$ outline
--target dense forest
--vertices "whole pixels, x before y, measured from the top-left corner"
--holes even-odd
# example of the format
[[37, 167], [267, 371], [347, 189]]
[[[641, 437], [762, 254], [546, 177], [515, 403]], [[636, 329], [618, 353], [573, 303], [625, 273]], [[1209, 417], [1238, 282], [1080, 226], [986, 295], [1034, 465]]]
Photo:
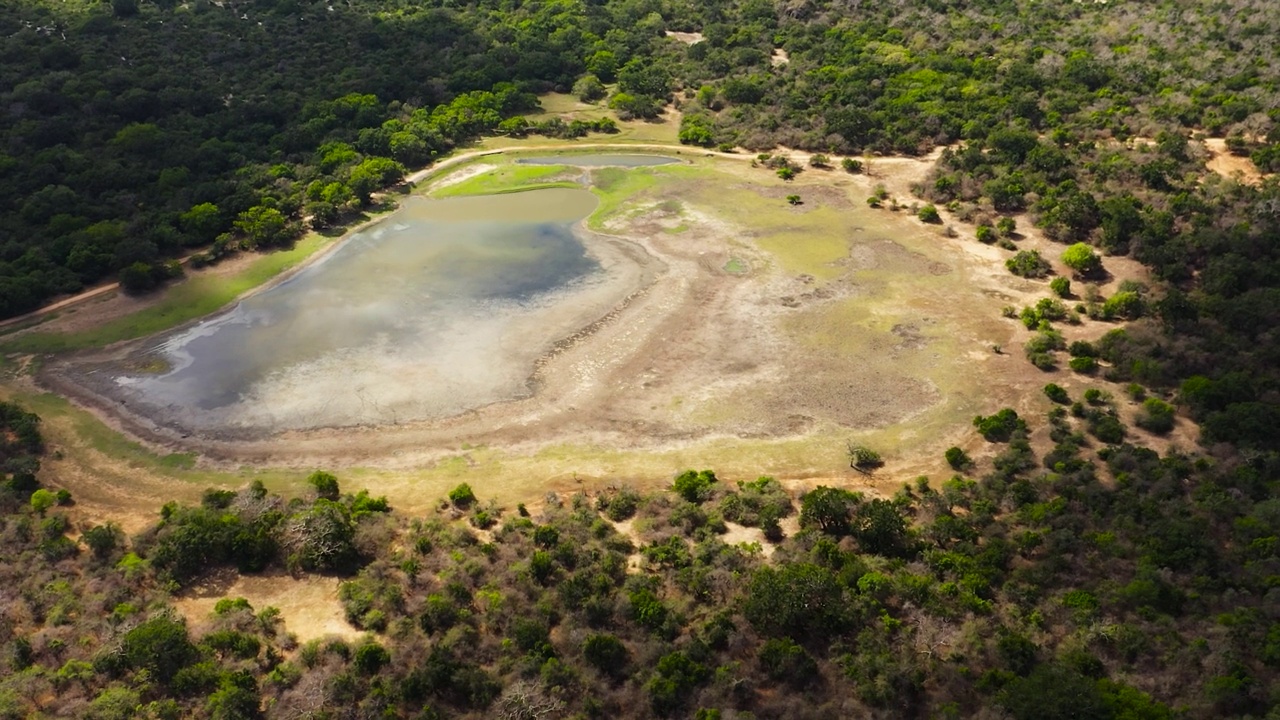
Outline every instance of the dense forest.
[[[72, 521], [74, 498], [37, 481], [43, 445], [35, 416], [0, 405], [0, 667], [0, 716], [123, 718], [607, 717], [1280, 718], [1280, 628], [1277, 487], [1280, 459], [1280, 180], [1246, 184], [1206, 173], [1202, 136], [1216, 136], [1264, 172], [1280, 172], [1280, 16], [1268, 2], [1038, 3], [1008, 0], [866, 4], [816, 0], [612, 0], [535, 2], [11, 0], [0, 8], [0, 316], [13, 316], [112, 276], [141, 293], [182, 272], [175, 259], [194, 253], [193, 263], [288, 244], [305, 228], [339, 226], [407, 172], [487, 134], [581, 136], [613, 125], [538, 121], [538, 93], [568, 90], [630, 119], [679, 107], [683, 143], [764, 151], [780, 144], [837, 155], [918, 154], [948, 145], [919, 198], [977, 226], [977, 238], [1017, 250], [1011, 217], [1034, 223], [1062, 244], [1078, 277], [1054, 279], [1056, 298], [1010, 314], [1036, 331], [1027, 359], [1049, 369], [1066, 350], [1071, 368], [1155, 391], [1138, 422], [1159, 433], [1178, 409], [1200, 423], [1202, 447], [1190, 454], [1137, 447], [1104, 391], [1073, 398], [1051, 383], [1041, 418], [993, 408], [975, 427], [1000, 452], [978, 465], [954, 448], [944, 458], [956, 475], [922, 479], [888, 499], [819, 487], [795, 498], [773, 479], [728, 484], [707, 471], [682, 474], [669, 491], [643, 496], [625, 488], [548, 499], [537, 508], [500, 508], [460, 486], [431, 516], [410, 518], [320, 472], [309, 497], [282, 499], [260, 486], [207, 492], [200, 507], [166, 506], [140, 536]], [[367, 638], [296, 644], [276, 611], [229, 599], [209, 618], [189, 624], [173, 611], [169, 597], [214, 568], [338, 575], [348, 618]], [[1154, 280], [1099, 299], [1086, 290], [1116, 254], [1148, 265]], [[1052, 326], [1079, 311], [1127, 321], [1098, 341], [1065, 346]], [[725, 544], [727, 523], [761, 529], [759, 544]], [[1042, 275], [1042, 258], [1017, 252], [1010, 271]], [[1037, 458], [1026, 437], [1047, 428], [1053, 450]], [[692, 45], [666, 36], [666, 31], [701, 33]]]
[[[114, 525], [73, 524], [66, 513], [74, 498], [40, 488], [34, 477], [41, 449], [37, 418], [4, 404], [7, 467], [0, 531], [5, 557], [0, 576], [0, 716], [114, 718], [541, 718], [682, 717], [686, 718], [979, 717], [1025, 720], [1276, 717], [1280, 622], [1274, 599], [1280, 514], [1274, 494], [1275, 458], [1214, 462], [1103, 439], [1108, 426], [1059, 406], [1030, 422], [1008, 409], [977, 419], [977, 430], [999, 448], [993, 460], [977, 465], [956, 448], [946, 454], [957, 474], [912, 482], [890, 499], [819, 486], [795, 498], [772, 478], [730, 484], [706, 470], [683, 473], [664, 491], [643, 495], [623, 487], [565, 497], [549, 494], [538, 508], [501, 508], [461, 484], [424, 517], [400, 517], [380, 498], [343, 492], [337, 477], [318, 471], [310, 496], [285, 500], [254, 484], [238, 491], [208, 490], [200, 506], [165, 505], [151, 528], [129, 539]], [[336, 574], [347, 619], [367, 635], [298, 642], [278, 610], [226, 597], [208, 617], [185, 620], [168, 598], [213, 569]], [[1038, 424], [1048, 425], [1055, 447], [1037, 458], [1026, 438]], [[754, 541], [726, 543], [730, 524], [759, 529]], [[1089, 405], [1105, 415], [1109, 399], [1092, 395]]]

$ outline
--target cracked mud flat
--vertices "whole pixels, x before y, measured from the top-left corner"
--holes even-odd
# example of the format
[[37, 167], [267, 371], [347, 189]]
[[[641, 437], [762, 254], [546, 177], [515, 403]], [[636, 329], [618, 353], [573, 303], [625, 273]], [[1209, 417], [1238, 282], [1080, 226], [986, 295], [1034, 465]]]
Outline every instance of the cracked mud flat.
[[[962, 414], [981, 404], [992, 386], [973, 377], [993, 339], [1002, 342], [1011, 330], [991, 313], [993, 293], [1004, 299], [1034, 296], [1035, 289], [1006, 274], [990, 273], [965, 250], [896, 215], [864, 211], [851, 197], [861, 189], [814, 190], [803, 208], [772, 210], [767, 222], [749, 222], [741, 208], [772, 206], [777, 191], [738, 171], [720, 184], [678, 176], [638, 195], [633, 203], [606, 221], [596, 256], [601, 265], [640, 268], [591, 301], [563, 303], [550, 324], [516, 323], [490, 329], [498, 340], [536, 351], [519, 376], [520, 393], [445, 409], [432, 418], [413, 420], [362, 407], [347, 428], [312, 428], [249, 415], [256, 427], [184, 428], [163, 414], [107, 394], [109, 386], [85, 362], [145, 365], [146, 342], [46, 370], [41, 381], [93, 407], [113, 425], [161, 446], [200, 452], [208, 459], [293, 466], [424, 467], [472, 446], [501, 447], [523, 455], [554, 444], [636, 450], [679, 447], [713, 438], [776, 438], [890, 427], [945, 405]], [[276, 384], [262, 406], [278, 416], [327, 402], [356, 378], [365, 378], [381, 396], [394, 398], [430, 382], [420, 355], [402, 353], [390, 342], [359, 348], [377, 366], [366, 369], [354, 355], [332, 355], [328, 380], [316, 363]], [[823, 226], [835, 235], [821, 239], [836, 249], [808, 272], [798, 271], [792, 253], [818, 226], [804, 225], [826, 212], [840, 221]], [[484, 386], [483, 368], [462, 368]]]

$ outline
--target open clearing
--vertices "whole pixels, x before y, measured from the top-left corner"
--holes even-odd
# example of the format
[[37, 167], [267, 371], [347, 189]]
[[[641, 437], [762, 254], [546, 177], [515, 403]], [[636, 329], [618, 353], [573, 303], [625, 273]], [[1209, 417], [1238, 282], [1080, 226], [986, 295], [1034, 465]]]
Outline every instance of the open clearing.
[[364, 634], [346, 622], [338, 592], [342, 580], [316, 575], [295, 577], [281, 573], [268, 573], [260, 575], [241, 575], [231, 570], [207, 575], [196, 585], [175, 598], [174, 605], [197, 630], [210, 621], [217, 603], [221, 598], [245, 598], [257, 613], [270, 606], [280, 610], [285, 632], [292, 633], [300, 643], [327, 636], [355, 639]]
[[[208, 485], [236, 486], [258, 478], [274, 489], [296, 491], [308, 471], [322, 467], [338, 471], [346, 488], [368, 487], [408, 513], [425, 509], [462, 480], [504, 503], [540, 498], [544, 493], [629, 484], [643, 489], [667, 484], [673, 473], [689, 467], [712, 467], [728, 482], [768, 473], [804, 486], [828, 483], [888, 490], [918, 475], [943, 475], [942, 450], [957, 443], [979, 458], [991, 451], [967, 426], [971, 416], [1008, 406], [1037, 415], [1049, 406], [1038, 389], [1051, 379], [1074, 393], [1102, 381], [1032, 369], [1017, 349], [1027, 334], [1020, 324], [999, 317], [1001, 306], [1029, 304], [1048, 293], [1044, 282], [1018, 279], [1002, 267], [1007, 253], [964, 237], [951, 238], [901, 212], [867, 210], [863, 200], [878, 183], [906, 202], [905, 187], [926, 175], [932, 159], [877, 158], [873, 177], [810, 169], [789, 183], [739, 157], [696, 157], [676, 166], [588, 171], [601, 202], [589, 229], [631, 241], [667, 267], [651, 285], [542, 358], [532, 379], [536, 393], [526, 399], [483, 407], [447, 420], [397, 426], [290, 432], [243, 443], [154, 435], [118, 408], [90, 414], [33, 387], [25, 375], [10, 383], [5, 394], [34, 403], [57, 454], [44, 471], [52, 484], [70, 489], [89, 511], [140, 528], [166, 499], [193, 500]], [[486, 155], [478, 171], [459, 163], [463, 177], [448, 193], [470, 186], [489, 192], [550, 177], [511, 167], [510, 157]], [[871, 477], [849, 471], [843, 452], [849, 440], [870, 444], [884, 454], [887, 466]], [[1067, 332], [1094, 338], [1113, 326], [1088, 322]], [[1031, 232], [1023, 243], [1056, 258], [1056, 247]], [[144, 438], [143, 444], [125, 439], [121, 431]]]

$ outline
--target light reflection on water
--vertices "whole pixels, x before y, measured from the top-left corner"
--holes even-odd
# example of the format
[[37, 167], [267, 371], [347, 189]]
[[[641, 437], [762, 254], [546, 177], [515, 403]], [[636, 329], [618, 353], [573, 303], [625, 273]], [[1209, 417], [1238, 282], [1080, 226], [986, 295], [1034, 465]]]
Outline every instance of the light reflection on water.
[[[477, 401], [493, 401], [523, 386], [531, 363], [542, 348], [509, 348], [513, 325], [535, 308], [555, 301], [557, 294], [589, 282], [601, 271], [571, 227], [594, 209], [596, 198], [585, 190], [560, 188], [515, 194], [430, 201], [414, 198], [383, 222], [349, 238], [332, 253], [286, 281], [246, 299], [224, 313], [162, 339], [155, 347], [171, 368], [163, 375], [118, 377], [119, 386], [145, 405], [189, 411], [192, 426], [232, 422], [243, 415], [263, 422], [274, 417], [285, 426], [304, 427], [416, 418], [443, 412], [458, 412]], [[508, 362], [513, 352], [530, 356], [517, 365]]]

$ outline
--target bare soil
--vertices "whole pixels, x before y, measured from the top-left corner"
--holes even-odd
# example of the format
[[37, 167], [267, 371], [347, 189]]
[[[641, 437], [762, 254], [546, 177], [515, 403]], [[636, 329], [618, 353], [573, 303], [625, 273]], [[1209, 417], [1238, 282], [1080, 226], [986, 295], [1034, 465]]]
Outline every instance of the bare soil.
[[364, 634], [347, 623], [338, 596], [339, 579], [313, 575], [293, 577], [285, 573], [273, 572], [260, 575], [240, 575], [231, 570], [212, 574], [174, 599], [174, 605], [195, 629], [207, 624], [218, 601], [223, 598], [245, 598], [257, 613], [268, 607], [275, 607], [281, 611], [285, 631], [294, 635], [300, 643], [330, 635], [353, 640]]
[[1222, 138], [1208, 138], [1203, 141], [1204, 145], [1210, 156], [1205, 166], [1211, 171], [1224, 177], [1237, 180], [1245, 184], [1255, 186], [1260, 185], [1264, 176], [1249, 158], [1234, 155], [1226, 148], [1226, 140]]

